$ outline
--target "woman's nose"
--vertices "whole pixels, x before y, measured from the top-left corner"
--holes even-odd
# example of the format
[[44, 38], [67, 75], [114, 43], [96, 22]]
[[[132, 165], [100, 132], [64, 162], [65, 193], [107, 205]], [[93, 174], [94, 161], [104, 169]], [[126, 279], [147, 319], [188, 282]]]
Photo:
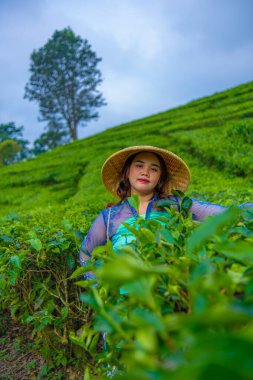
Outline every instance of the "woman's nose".
[[143, 167], [142, 174], [146, 176], [149, 176], [149, 169], [147, 167]]

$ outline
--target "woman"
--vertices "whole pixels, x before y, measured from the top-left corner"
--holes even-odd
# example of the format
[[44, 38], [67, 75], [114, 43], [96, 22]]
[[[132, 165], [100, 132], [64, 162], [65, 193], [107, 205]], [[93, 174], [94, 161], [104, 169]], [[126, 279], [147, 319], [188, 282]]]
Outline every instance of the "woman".
[[[111, 239], [113, 247], [116, 252], [123, 246], [131, 243], [135, 238], [122, 223], [132, 226], [139, 217], [147, 219], [156, 219], [162, 216], [169, 219], [169, 213], [156, 207], [156, 201], [162, 198], [169, 198], [175, 201], [175, 207], [179, 208], [180, 198], [172, 194], [172, 190], [180, 190], [185, 192], [188, 186], [190, 179], [190, 173], [187, 165], [182, 159], [173, 153], [164, 149], [151, 146], [134, 146], [123, 149], [111, 155], [105, 162], [102, 168], [102, 180], [107, 190], [112, 194], [120, 199], [119, 203], [111, 207], [104, 209], [98, 216], [94, 222], [82, 244], [80, 252], [80, 259], [81, 265], [85, 265], [86, 261], [90, 259], [93, 249], [98, 246], [106, 243], [107, 239]], [[189, 211], [192, 213], [194, 220], [200, 221], [204, 220], [206, 216], [213, 215], [223, 212], [226, 208], [219, 205], [203, 202], [192, 199], [192, 205]], [[129, 197], [135, 194], [138, 195], [140, 201], [138, 211], [133, 207]], [[93, 278], [93, 274], [87, 273], [86, 278]], [[159, 221], [161, 224], [165, 222]]]

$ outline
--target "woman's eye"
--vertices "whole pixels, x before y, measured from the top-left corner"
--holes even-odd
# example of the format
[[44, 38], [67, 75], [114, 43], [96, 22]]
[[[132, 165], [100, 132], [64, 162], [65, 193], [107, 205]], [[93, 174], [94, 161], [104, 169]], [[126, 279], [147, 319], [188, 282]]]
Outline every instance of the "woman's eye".
[[152, 171], [157, 172], [158, 172], [158, 169], [156, 168], [151, 168]]

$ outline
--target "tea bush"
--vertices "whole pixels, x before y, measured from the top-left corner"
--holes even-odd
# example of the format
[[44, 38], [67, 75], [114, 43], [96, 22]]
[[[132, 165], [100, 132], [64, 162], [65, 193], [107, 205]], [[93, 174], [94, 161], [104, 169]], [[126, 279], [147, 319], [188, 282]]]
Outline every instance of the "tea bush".
[[219, 378], [228, 379], [251, 379], [253, 368], [252, 354], [253, 344], [253, 313], [252, 309], [253, 293], [253, 212], [231, 208], [222, 214], [211, 218], [200, 225], [172, 209], [166, 209], [172, 217], [165, 228], [155, 221], [139, 219], [131, 230], [137, 239], [135, 245], [123, 247], [121, 256], [114, 253], [110, 241], [106, 246], [95, 249], [93, 262], [89, 267], [77, 269], [71, 278], [78, 277], [83, 271], [94, 270], [98, 279], [96, 284], [81, 280], [76, 283], [82, 287], [81, 300], [95, 310], [92, 328], [84, 325], [79, 336], [71, 335], [72, 341], [86, 349], [87, 334], [97, 337], [98, 332], [106, 334], [106, 350], [98, 355], [96, 351], [91, 352], [98, 365], [90, 370], [104, 379], [113, 374], [115, 379], [157, 379], [161, 380], [174, 379], [187, 379], [194, 380]]
[[[69, 341], [70, 331], [77, 331], [81, 323], [89, 323], [89, 316], [90, 312], [87, 306], [81, 304], [79, 297], [79, 290], [69, 278], [78, 263], [78, 251], [85, 232], [90, 224], [87, 220], [84, 213], [79, 210], [51, 209], [21, 216], [11, 214], [1, 221], [0, 246], [0, 295], [1, 299], [0, 306], [1, 310], [8, 310], [13, 318], [23, 324], [30, 324], [33, 329], [33, 336], [37, 346], [50, 365], [56, 366], [68, 364], [73, 354], [73, 348]], [[92, 217], [92, 210], [89, 215]]]

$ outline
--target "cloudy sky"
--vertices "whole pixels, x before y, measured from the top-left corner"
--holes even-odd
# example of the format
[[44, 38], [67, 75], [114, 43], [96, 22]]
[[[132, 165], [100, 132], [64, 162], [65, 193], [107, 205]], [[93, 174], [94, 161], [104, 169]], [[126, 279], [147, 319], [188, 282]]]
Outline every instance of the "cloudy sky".
[[99, 67], [104, 79], [100, 88], [109, 105], [99, 109], [100, 119], [79, 130], [79, 137], [84, 137], [98, 132], [106, 128], [166, 110], [204, 96], [253, 80], [253, 0], [39, 0], [2, 0], [0, 6], [0, 123], [14, 121], [16, 125], [25, 127], [24, 137], [31, 141], [39, 137], [46, 123], [38, 122], [38, 104], [23, 98], [25, 85], [29, 79], [30, 56], [33, 50], [42, 47], [55, 31], [70, 26], [75, 33], [88, 40], [93, 49], [102, 60]]

